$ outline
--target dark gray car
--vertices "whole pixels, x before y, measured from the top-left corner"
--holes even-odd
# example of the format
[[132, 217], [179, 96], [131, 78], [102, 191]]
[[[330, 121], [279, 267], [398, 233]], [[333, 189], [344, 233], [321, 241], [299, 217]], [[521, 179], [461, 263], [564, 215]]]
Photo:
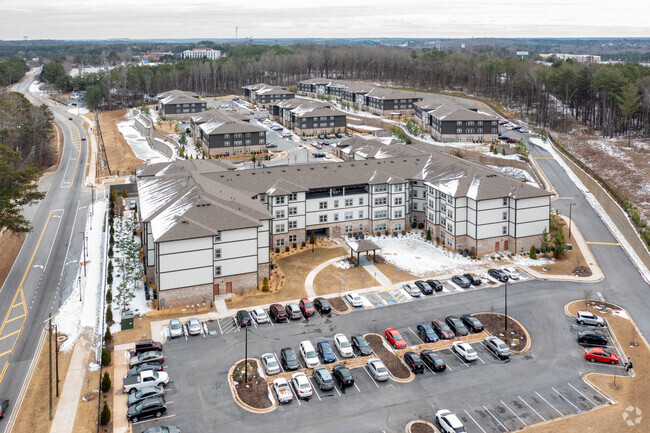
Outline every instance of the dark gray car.
[[131, 406], [140, 402], [150, 397], [154, 397], [159, 396], [163, 397], [164, 395], [163, 386], [149, 386], [130, 394], [127, 399], [127, 406]]
[[320, 366], [313, 368], [313, 378], [317, 385], [318, 385], [319, 389], [325, 391], [332, 390], [334, 386], [334, 380], [327, 368]]

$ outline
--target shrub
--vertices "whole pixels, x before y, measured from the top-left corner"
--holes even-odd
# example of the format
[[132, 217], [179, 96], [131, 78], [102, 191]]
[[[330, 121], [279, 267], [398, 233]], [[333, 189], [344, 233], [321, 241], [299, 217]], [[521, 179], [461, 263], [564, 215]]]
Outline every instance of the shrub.
[[567, 246], [564, 235], [563, 231], [559, 230], [555, 236], [553, 240], [553, 251], [555, 258], [559, 259], [565, 254], [567, 250]]
[[105, 425], [109, 423], [111, 418], [111, 413], [109, 408], [108, 407], [107, 402], [104, 402], [104, 405], [101, 412], [100, 419], [100, 423], [101, 425]]
[[103, 393], [107, 393], [111, 388], [112, 385], [110, 377], [108, 372], [106, 371], [103, 376], [102, 378], [101, 385], [101, 389]]
[[431, 233], [431, 229], [427, 229], [426, 235], [426, 239], [427, 241], [431, 241], [432, 239]]
[[[113, 320], [113, 315], [111, 307], [110, 308], [110, 304], [107, 308], [106, 315], [106, 323], [108, 324], [112, 322]], [[109, 331], [109, 329], [106, 330]], [[105, 338], [106, 340], [106, 335]]]
[[108, 256], [111, 258], [112, 258], [114, 254], [113, 250], [113, 246], [111, 245], [109, 248]]
[[102, 348], [101, 362], [102, 366], [106, 366], [110, 365], [111, 361], [111, 357], [110, 353], [106, 347]]
[[262, 289], [263, 292], [268, 292], [269, 290], [269, 283], [268, 278], [265, 277], [263, 280]]
[[[107, 343], [112, 341], [112, 335], [108, 326], [106, 329], [106, 331], [104, 337], [104, 341]], [[109, 310], [110, 312], [110, 309]], [[112, 313], [111, 314], [112, 316]]]
[[502, 153], [503, 156], [506, 156], [506, 152], [505, 148], [503, 148], [501, 153]]
[[471, 259], [475, 259], [477, 258], [476, 254], [476, 250], [475, 247], [471, 247], [470, 252], [470, 257]]
[[128, 196], [128, 192], [126, 188], [124, 188], [122, 192], [122, 196], [123, 198], [127, 198]]
[[532, 245], [530, 249], [530, 253], [529, 255], [531, 259], [537, 259], [536, 249], [535, 245]]

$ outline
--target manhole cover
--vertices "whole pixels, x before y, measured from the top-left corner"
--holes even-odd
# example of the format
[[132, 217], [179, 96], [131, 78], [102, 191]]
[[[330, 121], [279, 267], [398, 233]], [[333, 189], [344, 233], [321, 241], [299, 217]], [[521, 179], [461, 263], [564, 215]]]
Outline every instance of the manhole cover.
[[57, 342], [60, 343], [61, 343], [67, 340], [68, 337], [64, 335], [59, 335], [57, 338]]

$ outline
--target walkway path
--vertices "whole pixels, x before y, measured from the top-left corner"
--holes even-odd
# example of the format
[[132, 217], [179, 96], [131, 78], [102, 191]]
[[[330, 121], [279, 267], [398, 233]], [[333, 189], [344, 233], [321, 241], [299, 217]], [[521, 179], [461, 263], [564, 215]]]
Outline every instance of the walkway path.
[[86, 370], [86, 363], [88, 352], [88, 348], [85, 342], [80, 339], [75, 346], [65, 379], [61, 395], [50, 431], [50, 433], [72, 433], [83, 383]]
[[313, 284], [315, 278], [318, 273], [329, 265], [348, 257], [347, 253], [346, 255], [334, 258], [322, 263], [313, 269], [308, 275], [305, 281], [305, 288], [308, 298], [312, 298], [317, 296], [314, 290]]
[[359, 258], [361, 266], [368, 272], [370, 276], [374, 277], [379, 284], [385, 288], [389, 286], [393, 285], [390, 279], [383, 274], [374, 264], [374, 262], [370, 260], [367, 256], [360, 256]]

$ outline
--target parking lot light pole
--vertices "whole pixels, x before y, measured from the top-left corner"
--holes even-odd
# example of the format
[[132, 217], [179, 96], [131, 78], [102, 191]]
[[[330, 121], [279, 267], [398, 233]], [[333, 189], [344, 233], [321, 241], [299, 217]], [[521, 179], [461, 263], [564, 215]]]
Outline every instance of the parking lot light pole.
[[569, 230], [568, 234], [570, 239], [571, 237], [571, 233], [572, 219], [571, 214], [572, 216], [572, 206], [576, 204], [574, 203], [570, 203], [569, 206]]
[[506, 280], [505, 283], [505, 307], [504, 326], [505, 330], [504, 334], [507, 334], [507, 320], [508, 316], [507, 309], [507, 294], [508, 284], [508, 280]]
[[247, 364], [247, 344], [248, 328], [248, 324], [245, 328], [245, 362], [244, 366], [245, 370], [245, 385], [247, 382], [247, 371], [248, 367]]

